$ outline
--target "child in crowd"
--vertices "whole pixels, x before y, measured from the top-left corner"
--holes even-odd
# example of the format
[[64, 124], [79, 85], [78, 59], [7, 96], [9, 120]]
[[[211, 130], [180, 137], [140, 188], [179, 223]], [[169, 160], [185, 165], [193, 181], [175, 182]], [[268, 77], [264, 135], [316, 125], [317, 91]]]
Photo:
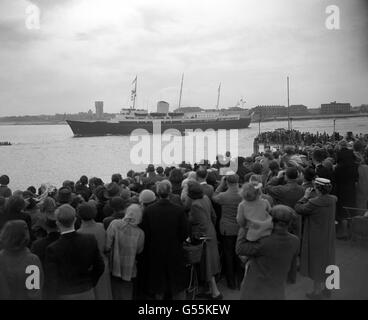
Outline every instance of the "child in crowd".
[[246, 239], [249, 241], [256, 241], [263, 237], [270, 235], [273, 227], [272, 218], [270, 214], [271, 207], [268, 201], [261, 198], [262, 183], [255, 181], [249, 183], [245, 183], [240, 192], [240, 194], [244, 200], [238, 205], [237, 221], [240, 226], [246, 229]]

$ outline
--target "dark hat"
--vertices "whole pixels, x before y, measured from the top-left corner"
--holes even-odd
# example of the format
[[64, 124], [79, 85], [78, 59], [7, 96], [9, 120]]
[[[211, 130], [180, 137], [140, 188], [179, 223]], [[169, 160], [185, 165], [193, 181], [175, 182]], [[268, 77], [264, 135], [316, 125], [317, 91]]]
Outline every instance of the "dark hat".
[[135, 170], [129, 170], [127, 173], [127, 177], [129, 178], [133, 177], [135, 172], [133, 171]]
[[203, 198], [203, 191], [199, 183], [195, 181], [191, 180], [189, 181], [188, 182], [188, 197], [194, 200]]
[[149, 164], [147, 168], [147, 172], [154, 172], [155, 170], [155, 168], [153, 164]]
[[79, 217], [83, 220], [87, 221], [91, 220], [95, 218], [97, 214], [97, 207], [92, 204], [88, 202], [84, 202], [78, 206], [77, 212]]
[[101, 185], [97, 187], [94, 191], [94, 193], [98, 199], [98, 200], [103, 201], [105, 201], [106, 200], [104, 196], [105, 190], [106, 192], [106, 188], [103, 186]]
[[289, 179], [294, 180], [298, 178], [298, 171], [296, 167], [288, 167], [286, 170], [286, 177]]
[[119, 197], [113, 197], [110, 201], [110, 206], [114, 211], [118, 211], [123, 210], [128, 206], [129, 202], [129, 200], [124, 200], [123, 198]]
[[86, 185], [88, 184], [88, 177], [84, 175], [82, 176], [81, 176], [79, 181], [80, 181], [81, 184]]
[[104, 197], [108, 199], [112, 198], [119, 195], [120, 191], [120, 189], [119, 185], [114, 182], [113, 182], [106, 185], [106, 190], [104, 192]]
[[4, 175], [0, 176], [0, 184], [3, 185], [8, 185], [10, 181], [9, 177], [7, 175]]
[[116, 173], [112, 175], [111, 180], [111, 181], [119, 184], [122, 179], [122, 178], [121, 174], [117, 173]]
[[68, 187], [73, 191], [75, 187], [75, 183], [74, 182], [70, 180], [67, 180], [63, 182], [63, 187]]
[[58, 202], [63, 204], [66, 203], [70, 203], [72, 200], [72, 192], [69, 187], [63, 187], [59, 189], [58, 194]]
[[33, 193], [35, 196], [37, 192], [37, 191], [35, 187], [33, 186], [31, 186], [27, 188], [27, 191], [29, 191]]

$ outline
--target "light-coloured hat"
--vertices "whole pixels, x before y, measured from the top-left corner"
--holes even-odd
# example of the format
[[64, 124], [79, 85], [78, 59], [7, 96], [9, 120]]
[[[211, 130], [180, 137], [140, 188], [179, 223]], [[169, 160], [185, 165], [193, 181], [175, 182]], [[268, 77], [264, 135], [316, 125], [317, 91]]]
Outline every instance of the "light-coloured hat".
[[154, 192], [151, 190], [146, 189], [141, 192], [139, 196], [139, 201], [144, 204], [147, 204], [155, 201], [156, 200], [156, 196]]
[[321, 178], [316, 178], [315, 181], [315, 183], [319, 185], [326, 186], [331, 184], [331, 181], [329, 179]]

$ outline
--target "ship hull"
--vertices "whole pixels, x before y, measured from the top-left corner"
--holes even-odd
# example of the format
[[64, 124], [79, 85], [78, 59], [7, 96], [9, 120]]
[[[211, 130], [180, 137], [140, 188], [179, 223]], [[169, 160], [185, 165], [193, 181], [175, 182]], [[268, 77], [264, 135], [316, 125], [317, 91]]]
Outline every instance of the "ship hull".
[[199, 129], [204, 131], [209, 129], [218, 130], [243, 129], [248, 128], [251, 121], [250, 116], [245, 118], [226, 120], [204, 120], [182, 121], [160, 121], [156, 122], [149, 121], [145, 122], [139, 121], [124, 121], [116, 123], [100, 121], [91, 122], [87, 121], [79, 121], [67, 120], [67, 122], [75, 136], [94, 136], [117, 135], [131, 135], [134, 130], [140, 129], [139, 134], [146, 132], [149, 134], [155, 133], [160, 131], [162, 133], [170, 129], [178, 130], [181, 134], [185, 134], [186, 131]]

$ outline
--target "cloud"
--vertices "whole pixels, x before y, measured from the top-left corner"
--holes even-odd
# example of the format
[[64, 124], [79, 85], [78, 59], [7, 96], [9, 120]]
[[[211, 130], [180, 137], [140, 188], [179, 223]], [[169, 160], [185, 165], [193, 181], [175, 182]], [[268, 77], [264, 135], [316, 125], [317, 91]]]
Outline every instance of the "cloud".
[[[185, 72], [183, 103], [187, 105], [198, 105], [212, 107], [216, 102], [218, 82], [222, 82], [222, 106], [233, 106], [240, 97], [245, 96], [249, 107], [258, 104], [285, 104], [285, 77], [290, 74], [292, 81], [292, 98], [294, 103], [301, 103], [315, 107], [329, 99], [350, 101], [354, 104], [368, 103], [363, 88], [368, 78], [367, 62], [368, 44], [365, 34], [368, 20], [363, 2], [334, 1], [341, 9], [341, 31], [328, 31], [325, 26], [327, 0], [200, 0], [138, 0], [133, 2], [126, 0], [63, 0], [59, 1], [39, 0], [3, 0], [0, 4], [0, 11], [9, 13], [0, 17], [0, 68], [0, 91], [2, 103], [10, 108], [0, 110], [0, 115], [31, 113], [73, 112], [87, 110], [92, 107], [94, 100], [105, 100], [106, 110], [114, 113], [129, 103], [131, 80], [138, 74], [138, 103], [155, 108], [157, 100], [166, 99], [173, 105], [177, 105], [181, 74]], [[25, 25], [25, 8], [32, 3], [41, 9], [41, 29], [28, 31]]]

